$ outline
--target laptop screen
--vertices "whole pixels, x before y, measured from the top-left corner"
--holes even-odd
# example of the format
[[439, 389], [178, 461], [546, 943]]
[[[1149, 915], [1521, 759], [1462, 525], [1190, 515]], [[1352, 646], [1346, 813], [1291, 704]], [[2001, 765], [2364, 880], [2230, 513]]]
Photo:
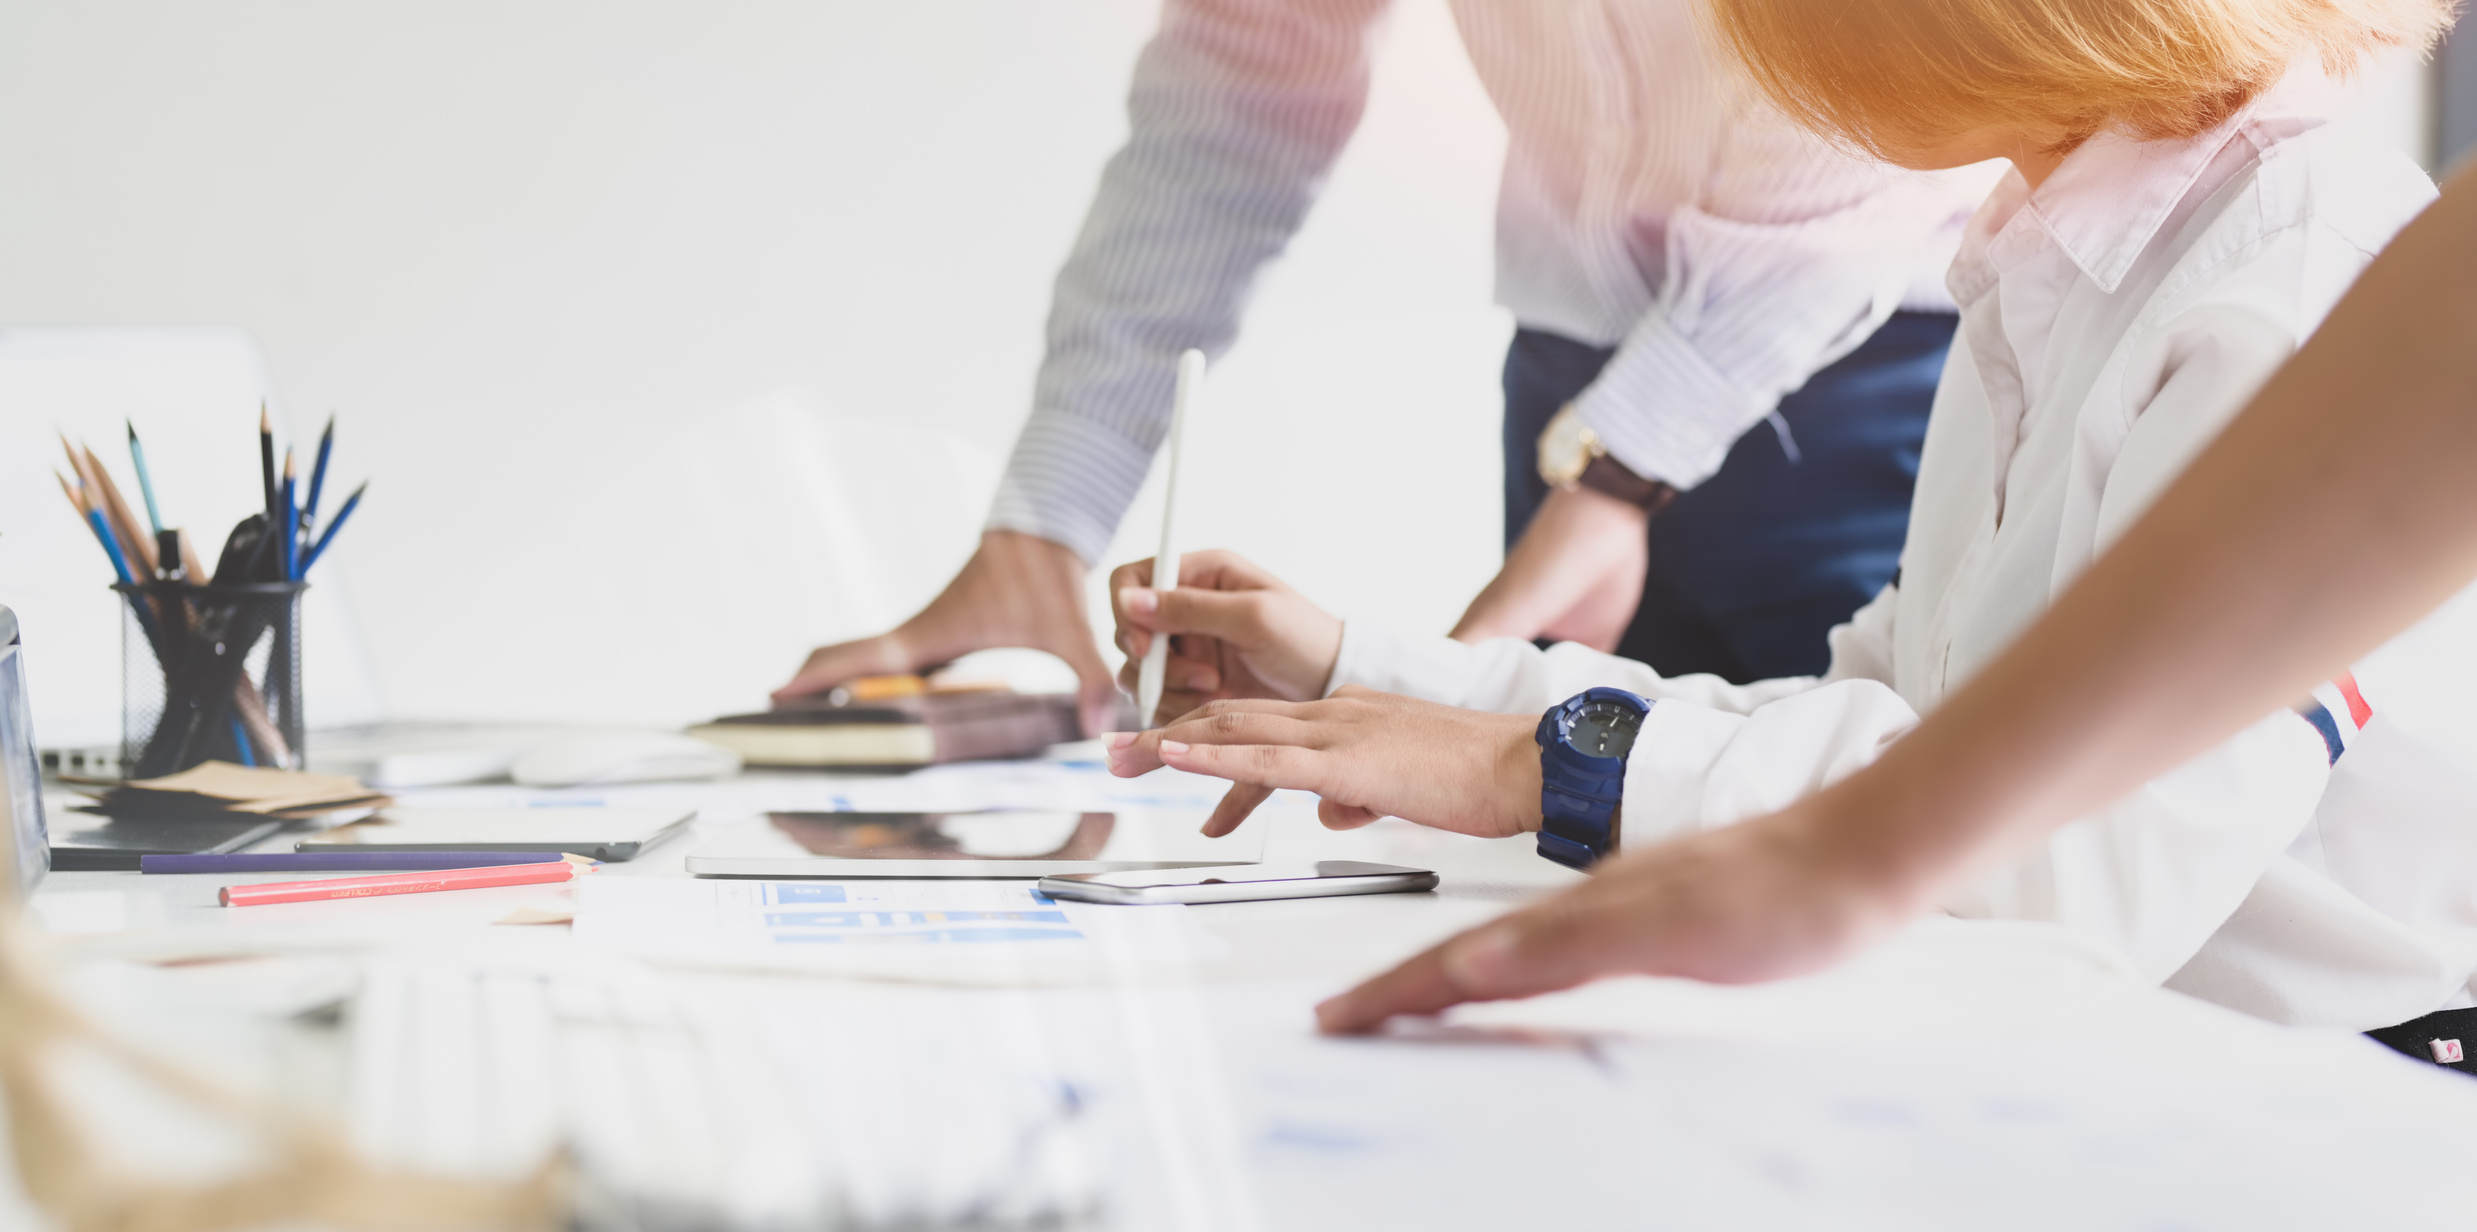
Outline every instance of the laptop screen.
[[21, 895], [32, 890], [49, 870], [48, 830], [43, 813], [39, 766], [26, 691], [23, 655], [16, 617], [10, 609], [0, 605], [0, 819], [9, 829], [15, 882], [5, 888]]

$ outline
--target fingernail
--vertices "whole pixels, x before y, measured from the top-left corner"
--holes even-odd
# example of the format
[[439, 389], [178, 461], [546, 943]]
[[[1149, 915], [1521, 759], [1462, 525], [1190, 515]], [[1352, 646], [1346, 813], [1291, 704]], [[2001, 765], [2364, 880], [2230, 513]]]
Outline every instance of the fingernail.
[[1106, 747], [1113, 751], [1122, 750], [1134, 744], [1138, 738], [1138, 734], [1133, 732], [1113, 732], [1104, 732], [1100, 738]]
[[1514, 957], [1515, 939], [1512, 928], [1497, 927], [1477, 932], [1450, 945], [1440, 959], [1449, 980], [1461, 991], [1468, 993], [1481, 992], [1500, 985]]
[[1186, 754], [1189, 750], [1189, 744], [1164, 739], [1159, 745], [1160, 752], [1166, 756], [1178, 756]]
[[1126, 588], [1120, 592], [1122, 605], [1133, 615], [1151, 616], [1158, 610], [1159, 602], [1156, 592], [1148, 589], [1136, 588]]

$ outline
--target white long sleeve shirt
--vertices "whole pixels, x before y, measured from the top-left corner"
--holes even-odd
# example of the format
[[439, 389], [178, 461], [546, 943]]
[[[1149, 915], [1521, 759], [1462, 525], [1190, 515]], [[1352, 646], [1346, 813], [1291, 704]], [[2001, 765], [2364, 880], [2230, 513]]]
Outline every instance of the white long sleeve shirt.
[[[2331, 91], [2316, 71], [2304, 70], [2220, 128], [2191, 141], [2144, 143], [2104, 132], [2079, 148], [2036, 191], [2009, 175], [1972, 219], [1949, 279], [1963, 322], [1932, 413], [1900, 578], [1835, 633], [1828, 675], [1731, 686], [1710, 677], [1661, 678], [1646, 666], [1565, 644], [1545, 652], [1512, 640], [1465, 646], [1349, 625], [1334, 680], [1491, 710], [1535, 712], [1592, 685], [1615, 685], [1657, 699], [1629, 758], [1624, 805], [1628, 843], [1723, 824], [1779, 807], [1867, 763], [2008, 645], [2157, 495], [2311, 331], [2391, 234], [2434, 198], [2432, 183], [2400, 154], [2348, 142], [2321, 125]], [[2465, 647], [2477, 644], [2477, 602], [2461, 602], [2359, 669], [2373, 713], [2341, 758], [2299, 713], [2279, 712], [2112, 807], [2063, 828], [2017, 862], [1945, 903], [1956, 915], [2056, 920], [2114, 945], [2152, 978], [2278, 1020], [2364, 1028], [2400, 1022], [2459, 999], [2477, 965], [2477, 738], [2477, 727], [2452, 718], [2477, 686]]]
[[[1509, 132], [1497, 220], [1498, 298], [1521, 323], [1619, 352], [1577, 408], [1618, 459], [1639, 473], [1689, 488], [1715, 472], [1732, 442], [1813, 374], [1859, 344], [1897, 306], [1951, 310], [1939, 276], [1985, 179], [1916, 176], [1846, 155], [1791, 127], [1729, 76], [1698, 30], [1691, 0], [1451, 0], [1468, 51]], [[1097, 198], [1057, 284], [1034, 404], [997, 495], [989, 525], [1048, 537], [1098, 559], [1166, 431], [1176, 354], [1191, 346], [1217, 356], [1230, 345], [1257, 272], [1294, 234], [1359, 118], [1367, 91], [1369, 30], [1388, 0], [1165, 0], [1160, 30], [1139, 59], [1129, 103], [1131, 135], [1106, 168]]]

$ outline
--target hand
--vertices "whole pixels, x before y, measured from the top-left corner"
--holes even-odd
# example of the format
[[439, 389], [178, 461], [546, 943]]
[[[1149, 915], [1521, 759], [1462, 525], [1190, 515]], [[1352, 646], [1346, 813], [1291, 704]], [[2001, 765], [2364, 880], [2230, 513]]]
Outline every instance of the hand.
[[1863, 839], [1870, 827], [1852, 824], [1838, 787], [1775, 814], [1622, 854], [1600, 865], [1590, 880], [1524, 909], [1461, 934], [1318, 1006], [1319, 1025], [1329, 1033], [1370, 1031], [1394, 1014], [1431, 1014], [1461, 1002], [1530, 996], [1621, 973], [1682, 976], [1718, 983], [1752, 983], [1820, 970], [1859, 950], [1927, 906], [1922, 879], [1909, 877]]
[[1231, 698], [1267, 698], [1304, 702], [1322, 695], [1339, 653], [1343, 623], [1235, 553], [1216, 550], [1181, 554], [1179, 585], [1170, 591], [1153, 591], [1151, 559], [1120, 566], [1109, 578], [1118, 647], [1128, 656], [1119, 678], [1127, 693], [1135, 693], [1142, 660], [1157, 633], [1174, 635], [1159, 712], [1143, 722], [1184, 714], [1209, 701]]
[[1347, 685], [1327, 701], [1215, 701], [1156, 731], [1107, 736], [1111, 773], [1128, 778], [1163, 765], [1234, 781], [1202, 830], [1213, 838], [1231, 833], [1275, 789], [1301, 789], [1320, 795], [1319, 818], [1329, 828], [1350, 830], [1391, 814], [1431, 827], [1486, 837], [1508, 836], [1539, 828], [1541, 783], [1534, 718], [1461, 709]]
[[1494, 637], [1547, 638], [1575, 641], [1605, 652], [1614, 650], [1635, 613], [1648, 567], [1648, 514], [1640, 508], [1587, 488], [1553, 490], [1506, 558], [1499, 572], [1474, 600], [1450, 635], [1458, 641], [1474, 642]]
[[985, 531], [979, 548], [944, 590], [921, 611], [887, 634], [816, 649], [791, 681], [771, 695], [776, 703], [824, 692], [855, 677], [922, 671], [972, 651], [997, 647], [1025, 647], [1056, 654], [1074, 670], [1079, 680], [1079, 710], [1084, 731], [1093, 735], [1113, 725], [1118, 696], [1087, 622], [1083, 600], [1084, 562], [1069, 547], [1019, 532]]

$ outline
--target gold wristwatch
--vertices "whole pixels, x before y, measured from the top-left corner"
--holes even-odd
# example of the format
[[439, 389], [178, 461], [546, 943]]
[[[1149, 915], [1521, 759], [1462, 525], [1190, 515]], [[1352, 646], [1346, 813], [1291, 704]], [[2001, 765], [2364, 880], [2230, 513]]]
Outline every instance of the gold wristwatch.
[[1668, 483], [1639, 476], [1611, 457], [1596, 433], [1582, 421], [1570, 403], [1558, 411], [1541, 432], [1537, 442], [1537, 464], [1541, 479], [1554, 489], [1587, 488], [1655, 514], [1678, 494]]

